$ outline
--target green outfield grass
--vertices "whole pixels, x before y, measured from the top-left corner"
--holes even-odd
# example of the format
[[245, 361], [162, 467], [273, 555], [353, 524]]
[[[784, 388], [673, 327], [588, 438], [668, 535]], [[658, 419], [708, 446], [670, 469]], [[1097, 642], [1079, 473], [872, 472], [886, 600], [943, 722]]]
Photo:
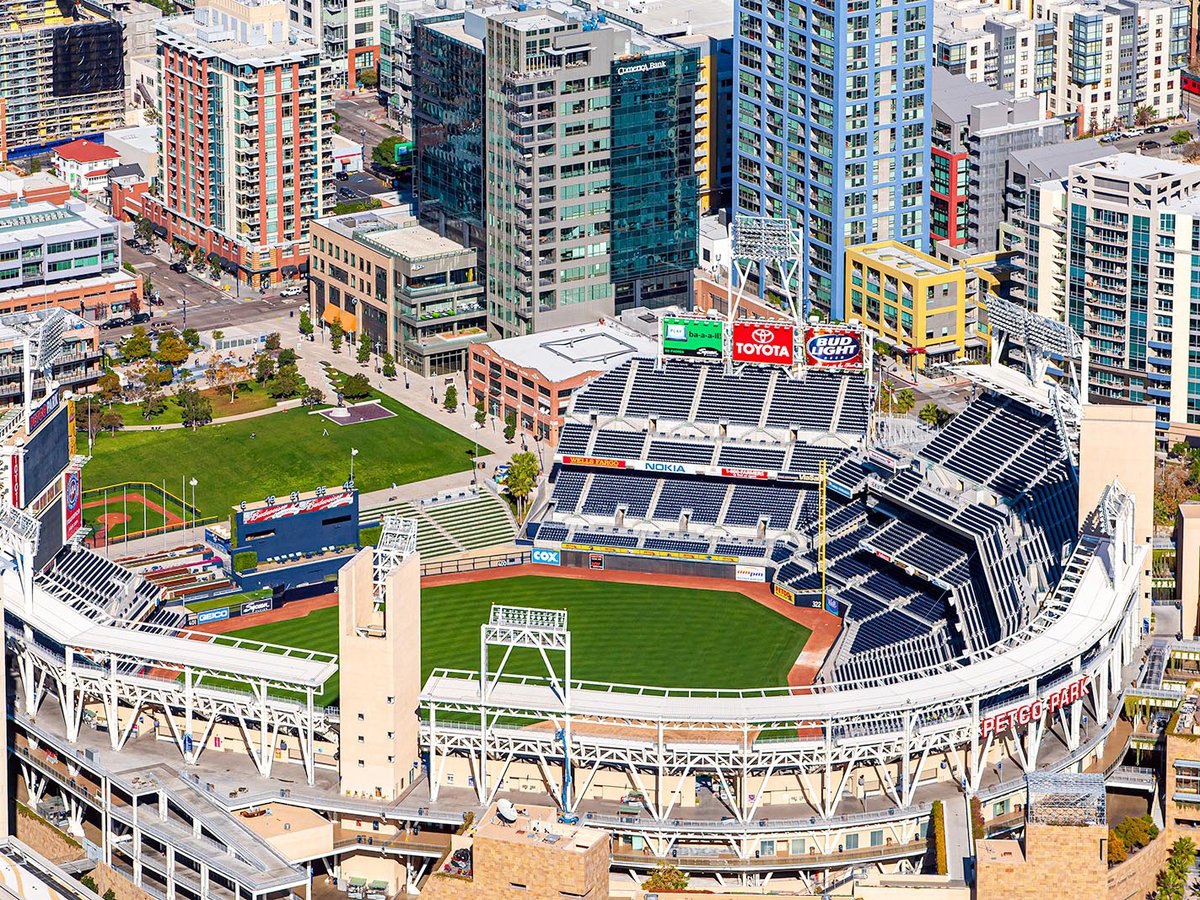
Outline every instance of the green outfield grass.
[[[785, 685], [788, 673], [810, 635], [810, 630], [736, 592], [599, 582], [550, 577], [521, 577], [422, 589], [422, 678], [436, 668], [479, 669], [479, 627], [487, 618], [492, 602], [567, 610], [572, 637], [573, 678], [652, 686], [730, 689]], [[242, 629], [232, 634], [255, 640], [337, 654], [337, 607], [314, 611], [303, 618]], [[505, 670], [535, 675], [545, 672], [536, 651], [514, 651]], [[329, 706], [339, 702], [336, 675], [321, 701]]]
[[[159, 484], [165, 478], [168, 492], [181, 490], [182, 481], [196, 478], [195, 503], [202, 516], [227, 516], [238, 501], [258, 501], [271, 494], [284, 498], [293, 490], [308, 491], [319, 485], [336, 487], [348, 479], [351, 447], [360, 450], [354, 464], [356, 487], [365, 492], [471, 469], [475, 443], [389, 398], [382, 401], [395, 417], [341, 427], [303, 409], [292, 409], [257, 418], [207, 425], [197, 430], [141, 431], [97, 436], [86, 476], [89, 488], [135, 480]], [[187, 502], [193, 502], [192, 489], [188, 487]]]

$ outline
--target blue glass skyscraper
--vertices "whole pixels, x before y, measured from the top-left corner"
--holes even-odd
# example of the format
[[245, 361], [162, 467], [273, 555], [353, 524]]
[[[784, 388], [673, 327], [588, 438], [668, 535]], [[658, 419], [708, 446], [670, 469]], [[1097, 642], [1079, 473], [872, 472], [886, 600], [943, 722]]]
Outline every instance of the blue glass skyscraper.
[[737, 0], [736, 107], [734, 154], [734, 209], [741, 214], [789, 218], [802, 229], [805, 256], [797, 289], [814, 307], [841, 319], [844, 306], [844, 249], [846, 245], [891, 240], [922, 248], [926, 244], [929, 164], [932, 0]]

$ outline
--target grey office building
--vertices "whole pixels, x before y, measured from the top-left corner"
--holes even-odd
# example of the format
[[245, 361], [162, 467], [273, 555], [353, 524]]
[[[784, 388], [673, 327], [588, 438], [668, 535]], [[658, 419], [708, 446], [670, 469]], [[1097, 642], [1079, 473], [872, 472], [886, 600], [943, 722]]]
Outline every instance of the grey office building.
[[1009, 154], [1020, 150], [1064, 142], [1067, 138], [1067, 125], [1061, 119], [1040, 117], [1038, 98], [1014, 99], [1010, 93], [996, 90], [936, 67], [933, 71], [933, 122], [934, 146], [953, 158], [966, 153], [968, 177], [965, 211], [967, 222], [965, 247], [978, 252], [996, 251], [999, 246], [998, 233], [1004, 218], [1004, 194]]

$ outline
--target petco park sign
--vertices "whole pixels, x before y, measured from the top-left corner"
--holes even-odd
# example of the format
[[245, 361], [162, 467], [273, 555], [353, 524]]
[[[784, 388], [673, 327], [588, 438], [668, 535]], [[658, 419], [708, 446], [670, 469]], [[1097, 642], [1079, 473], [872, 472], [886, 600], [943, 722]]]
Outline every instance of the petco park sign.
[[981, 738], [1001, 734], [1015, 727], [1040, 721], [1044, 715], [1050, 714], [1081, 699], [1087, 686], [1088, 676], [1084, 675], [1064, 685], [1047, 695], [997, 713], [984, 716], [981, 720], [980, 731]]
[[795, 338], [795, 330], [793, 325], [758, 322], [738, 322], [733, 325], [733, 335], [732, 358], [734, 362], [763, 363], [790, 366], [794, 361]]

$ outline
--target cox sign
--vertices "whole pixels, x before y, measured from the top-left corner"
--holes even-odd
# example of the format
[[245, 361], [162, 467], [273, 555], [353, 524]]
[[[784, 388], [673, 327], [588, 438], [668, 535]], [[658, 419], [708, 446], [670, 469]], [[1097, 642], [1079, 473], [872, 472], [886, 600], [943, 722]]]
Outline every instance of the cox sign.
[[733, 324], [733, 345], [732, 358], [734, 362], [761, 363], [789, 366], [794, 362], [795, 330], [793, 325], [759, 322], [738, 322]]
[[810, 367], [825, 368], [861, 368], [863, 364], [862, 335], [857, 331], [833, 327], [811, 327], [806, 330], [804, 347], [806, 365]]
[[531, 562], [537, 564], [559, 566], [561, 563], [561, 555], [559, 550], [555, 549], [533, 547], [531, 551]]

